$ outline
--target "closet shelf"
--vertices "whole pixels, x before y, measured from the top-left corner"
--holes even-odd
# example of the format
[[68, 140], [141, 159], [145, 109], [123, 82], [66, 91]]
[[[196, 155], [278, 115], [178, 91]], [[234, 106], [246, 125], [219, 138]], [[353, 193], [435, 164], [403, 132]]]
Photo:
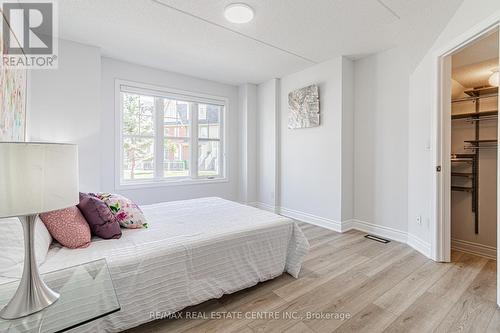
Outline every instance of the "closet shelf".
[[465, 140], [464, 142], [468, 144], [464, 146], [464, 149], [477, 151], [485, 149], [488, 150], [496, 149], [498, 145], [497, 144], [498, 140], [496, 139], [485, 139], [481, 140]]
[[497, 93], [498, 91], [498, 87], [483, 87], [481, 88], [480, 88], [465, 90], [464, 93], [472, 97], [475, 97], [487, 95], [493, 95]]
[[489, 144], [496, 143], [499, 141], [496, 139], [480, 139], [478, 140], [464, 140], [464, 142], [470, 144], [472, 148], [473, 147], [477, 147], [481, 145], [482, 144]]
[[473, 176], [473, 173], [465, 173], [457, 172], [453, 172], [452, 171], [451, 176], [454, 177], [471, 178], [472, 180]]
[[475, 154], [465, 153], [458, 153], [456, 154], [451, 154], [451, 162], [473, 162], [475, 159]]
[[473, 188], [472, 187], [456, 186], [451, 186], [451, 190], [454, 191], [471, 192], [473, 192]]
[[476, 119], [482, 117], [489, 117], [493, 116], [498, 115], [498, 110], [492, 110], [488, 111], [484, 111], [476, 113], [477, 112], [472, 112], [456, 114], [452, 114], [451, 117], [452, 120], [459, 119], [464, 119], [471, 118]]

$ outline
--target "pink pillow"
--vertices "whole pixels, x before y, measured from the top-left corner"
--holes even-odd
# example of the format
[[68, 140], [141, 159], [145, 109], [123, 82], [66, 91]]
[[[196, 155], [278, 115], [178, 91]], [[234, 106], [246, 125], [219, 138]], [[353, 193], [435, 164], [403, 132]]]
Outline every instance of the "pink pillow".
[[54, 239], [56, 239], [61, 245], [72, 249], [89, 247], [91, 239], [91, 234], [89, 226], [80, 211], [76, 206], [68, 208], [40, 214], [40, 217]]

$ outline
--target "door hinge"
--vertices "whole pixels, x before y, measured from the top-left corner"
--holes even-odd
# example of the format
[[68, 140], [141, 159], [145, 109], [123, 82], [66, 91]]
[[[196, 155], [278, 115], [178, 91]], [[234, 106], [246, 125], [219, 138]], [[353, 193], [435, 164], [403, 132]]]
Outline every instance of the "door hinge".
[[436, 166], [436, 172], [441, 172], [441, 166]]

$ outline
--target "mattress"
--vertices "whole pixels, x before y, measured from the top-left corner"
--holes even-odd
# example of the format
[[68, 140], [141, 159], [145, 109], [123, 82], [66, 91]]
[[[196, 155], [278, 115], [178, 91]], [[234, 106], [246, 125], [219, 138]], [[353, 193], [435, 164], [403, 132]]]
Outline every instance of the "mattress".
[[280, 275], [286, 272], [295, 277], [299, 274], [301, 263], [309, 248], [308, 241], [294, 221], [272, 213], [218, 198], [202, 198], [191, 200], [170, 202], [141, 206], [149, 223], [150, 228], [141, 230], [126, 229], [119, 240], [95, 240], [89, 248], [73, 250], [57, 246], [50, 249], [46, 261], [39, 267], [42, 273], [102, 258], [106, 258], [121, 307], [121, 311], [75, 330], [77, 332], [118, 332], [151, 321], [150, 312], [173, 313], [187, 307], [243, 289]]

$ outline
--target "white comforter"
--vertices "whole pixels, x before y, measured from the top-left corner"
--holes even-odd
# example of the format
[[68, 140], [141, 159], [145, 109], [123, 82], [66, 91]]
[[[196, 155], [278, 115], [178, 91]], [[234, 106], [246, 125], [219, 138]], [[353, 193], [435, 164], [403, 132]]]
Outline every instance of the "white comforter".
[[199, 199], [162, 203], [142, 207], [151, 228], [138, 230], [123, 230], [123, 238], [116, 240], [98, 240], [86, 249], [73, 250], [57, 247], [51, 249], [40, 271], [49, 271], [105, 257], [108, 263], [121, 307], [121, 311], [79, 329], [78, 332], [117, 332], [150, 321], [150, 312], [174, 312], [195, 304], [249, 287], [287, 272], [296, 278], [299, 274], [301, 263], [309, 247], [307, 240], [298, 226], [290, 219], [258, 209], [218, 198], [204, 198]]

